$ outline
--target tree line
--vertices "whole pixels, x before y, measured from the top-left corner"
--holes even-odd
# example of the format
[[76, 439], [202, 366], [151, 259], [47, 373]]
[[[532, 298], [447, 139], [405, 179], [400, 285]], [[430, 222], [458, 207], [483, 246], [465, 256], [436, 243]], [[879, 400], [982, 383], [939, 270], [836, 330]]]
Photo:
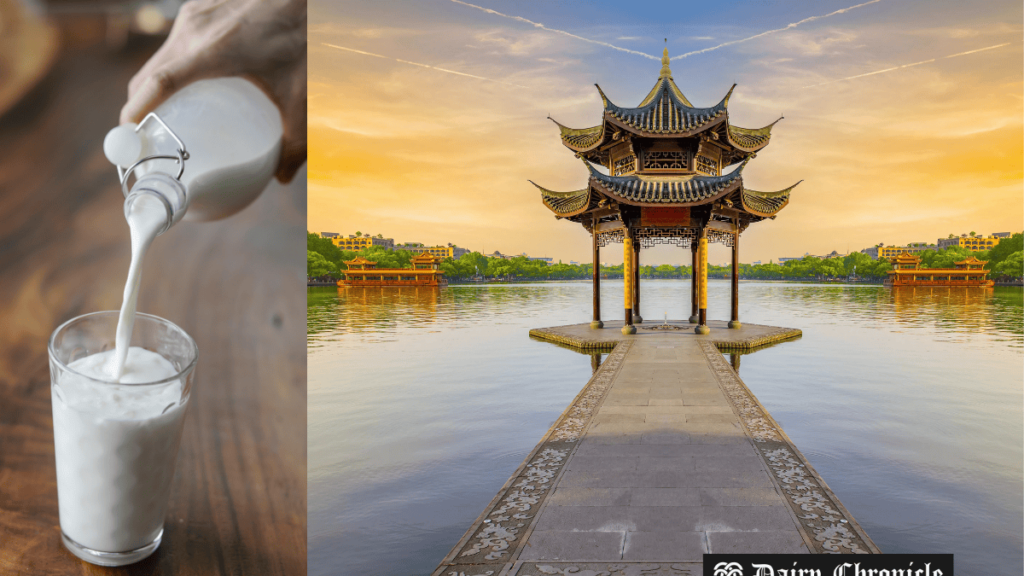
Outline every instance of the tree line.
[[[520, 256], [509, 259], [489, 258], [477, 252], [471, 252], [456, 259], [446, 258], [439, 266], [448, 279], [456, 281], [483, 278], [506, 280], [563, 280], [592, 278], [593, 268], [592, 263], [549, 265], [545, 262]], [[887, 259], [874, 260], [866, 254], [855, 252], [842, 258], [822, 259], [810, 256], [781, 263], [739, 264], [739, 277], [746, 279], [777, 280], [813, 280], [846, 279], [852, 276], [879, 281], [885, 278], [892, 265]], [[316, 233], [307, 233], [307, 275], [311, 278], [339, 278], [341, 270], [348, 269], [344, 262], [353, 260], [357, 256], [376, 262], [379, 268], [409, 268], [415, 253], [402, 249], [388, 250], [381, 247], [371, 247], [358, 252], [341, 250], [328, 239], [320, 238]], [[917, 253], [923, 268], [954, 268], [954, 263], [972, 256], [987, 261], [985, 268], [991, 271], [990, 278], [1021, 278], [1024, 274], [1024, 235], [1017, 233], [987, 251], [974, 252], [955, 246], [941, 250], [929, 249]], [[643, 278], [666, 279], [691, 278], [692, 266], [641, 265], [640, 273]], [[712, 278], [731, 278], [731, 266], [708, 265], [708, 276]], [[601, 266], [600, 274], [606, 278], [622, 278], [623, 265]]]

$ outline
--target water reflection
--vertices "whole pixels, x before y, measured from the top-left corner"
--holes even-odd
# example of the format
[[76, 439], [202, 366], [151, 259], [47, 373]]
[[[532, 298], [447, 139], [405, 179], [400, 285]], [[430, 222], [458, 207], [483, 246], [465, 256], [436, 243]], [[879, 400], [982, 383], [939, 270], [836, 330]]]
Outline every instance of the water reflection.
[[[605, 354], [585, 354], [528, 338], [528, 329], [590, 321], [590, 284], [581, 282], [504, 286], [458, 286], [446, 288], [314, 288], [308, 292], [309, 395], [309, 574], [330, 574], [343, 560], [351, 574], [429, 574], [602, 362]], [[742, 322], [801, 328], [804, 338], [755, 351], [726, 354], [745, 382], [885, 552], [953, 551], [960, 566], [977, 566], [976, 574], [1022, 574], [1024, 446], [1024, 391], [1024, 292], [1014, 288], [942, 288], [823, 285], [741, 282], [740, 313]], [[689, 281], [643, 281], [643, 316], [685, 320], [690, 308]], [[709, 317], [726, 320], [730, 307], [729, 282], [709, 282]], [[602, 292], [604, 318], [618, 318], [622, 283], [604, 282]]]

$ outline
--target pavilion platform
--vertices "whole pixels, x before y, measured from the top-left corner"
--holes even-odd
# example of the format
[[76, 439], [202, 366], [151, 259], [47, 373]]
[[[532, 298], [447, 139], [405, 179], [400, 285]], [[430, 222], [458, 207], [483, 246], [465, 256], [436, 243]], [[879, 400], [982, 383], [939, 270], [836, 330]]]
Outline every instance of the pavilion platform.
[[800, 330], [747, 324], [730, 330], [725, 322], [709, 321], [710, 334], [697, 335], [687, 321], [641, 323], [635, 336], [621, 334], [622, 323], [609, 322], [596, 331], [585, 324], [531, 330], [530, 336], [589, 352], [608, 351], [607, 357], [578, 395], [435, 571], [434, 576], [514, 576], [562, 574], [655, 575], [701, 575], [703, 553], [880, 553], [876, 546], [743, 382], [719, 350], [747, 350], [800, 337]]

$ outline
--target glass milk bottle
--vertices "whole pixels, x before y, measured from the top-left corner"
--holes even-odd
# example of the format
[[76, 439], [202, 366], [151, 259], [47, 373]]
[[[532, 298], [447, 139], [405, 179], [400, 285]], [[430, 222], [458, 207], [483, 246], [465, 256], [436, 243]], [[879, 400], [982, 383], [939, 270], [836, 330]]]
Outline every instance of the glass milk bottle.
[[[159, 106], [138, 124], [125, 124], [112, 129], [104, 139], [104, 150], [108, 159], [117, 166], [125, 196], [125, 215], [129, 215], [134, 202], [144, 195], [158, 198], [166, 211], [166, 224], [161, 233], [184, 217], [189, 220], [204, 221], [226, 217], [246, 207], [261, 193], [275, 173], [280, 157], [283, 129], [279, 109], [260, 89], [245, 79], [232, 77], [197, 81], [182, 88]], [[128, 178], [133, 175], [136, 180], [129, 190]]]

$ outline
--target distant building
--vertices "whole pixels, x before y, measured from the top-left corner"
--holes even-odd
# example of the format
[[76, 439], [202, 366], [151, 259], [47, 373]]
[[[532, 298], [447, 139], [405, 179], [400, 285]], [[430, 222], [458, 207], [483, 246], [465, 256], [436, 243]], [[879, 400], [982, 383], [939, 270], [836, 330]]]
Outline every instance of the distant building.
[[780, 257], [779, 259], [779, 263], [784, 263], [788, 261], [796, 260], [800, 260], [803, 258], [801, 257]]
[[846, 256], [845, 254], [841, 254], [834, 250], [832, 252], [826, 255], [822, 256], [818, 256], [819, 259], [823, 259], [842, 258]]
[[760, 261], [755, 261], [751, 264], [754, 266], [757, 266], [762, 265], [762, 262]]
[[336, 238], [340, 236], [340, 234], [335, 232], [321, 232], [320, 235], [321, 238], [325, 238], [329, 239], [332, 238]]
[[873, 246], [862, 250], [860, 252], [869, 256], [874, 260], [877, 260], [879, 255], [879, 246]]
[[1002, 239], [1010, 238], [1013, 234], [1009, 232], [1001, 232], [999, 233], [993, 233], [990, 237]]
[[530, 257], [524, 253], [521, 255], [525, 257], [529, 260], [534, 261], [543, 261], [549, 265], [554, 265], [553, 258], [549, 257]]
[[341, 272], [346, 277], [337, 283], [339, 287], [354, 286], [369, 286], [378, 287], [423, 286], [440, 287], [446, 284], [443, 274], [439, 269], [440, 259], [431, 255], [419, 254], [411, 259], [411, 268], [393, 269], [376, 268], [377, 263], [358, 256], [353, 261], [346, 261], [347, 269]]
[[955, 268], [949, 269], [924, 269], [920, 268], [921, 259], [909, 253], [903, 252], [894, 259], [893, 269], [887, 272], [888, 276], [884, 283], [888, 286], [965, 286], [986, 287], [994, 285], [993, 281], [987, 279], [988, 270], [984, 270], [984, 265], [988, 262], [979, 260], [973, 256], [954, 264]]
[[881, 258], [892, 260], [899, 255], [903, 253], [907, 253], [914, 254], [929, 249], [927, 245], [923, 243], [912, 243], [907, 246], [896, 246], [878, 247], [878, 255], [876, 259]]
[[333, 244], [342, 250], [351, 251], [359, 251], [376, 246], [382, 247], [387, 250], [394, 250], [395, 247], [394, 240], [368, 236], [362, 236], [350, 235], [346, 238], [342, 238], [340, 234], [330, 238]]
[[489, 254], [485, 254], [485, 257], [491, 258], [495, 258], [507, 260], [513, 257], [508, 255], [503, 254], [498, 251], [494, 251], [493, 253]]
[[974, 237], [964, 234], [959, 237], [938, 239], [937, 244], [939, 249], [955, 246], [967, 249], [973, 251], [989, 250], [998, 244], [1001, 239], [1010, 237], [1010, 233], [996, 233], [987, 238], [980, 235]]
[[450, 243], [446, 246], [421, 246], [415, 243], [407, 243], [398, 245], [397, 249], [404, 250], [418, 254], [429, 254], [443, 259], [448, 258], [458, 259], [464, 254], [470, 253], [470, 250], [452, 245]]

